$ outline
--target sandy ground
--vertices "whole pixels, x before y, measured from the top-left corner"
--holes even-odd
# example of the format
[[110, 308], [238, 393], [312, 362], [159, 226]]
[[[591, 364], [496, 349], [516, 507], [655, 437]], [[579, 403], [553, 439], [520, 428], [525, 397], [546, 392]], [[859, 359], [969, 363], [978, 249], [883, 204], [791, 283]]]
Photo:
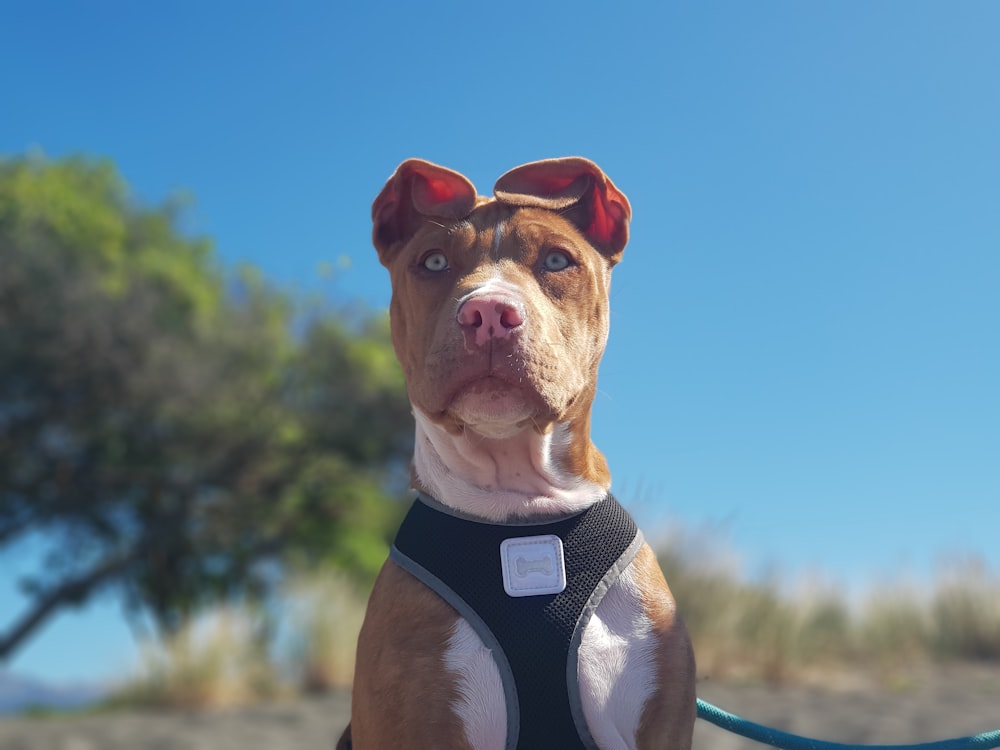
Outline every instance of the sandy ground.
[[[909, 688], [890, 691], [868, 687], [774, 687], [727, 685], [704, 681], [699, 686], [699, 696], [731, 712], [794, 733], [845, 743], [914, 743], [974, 734], [1000, 728], [1000, 666], [948, 670]], [[349, 695], [338, 694], [325, 697], [244, 709], [195, 714], [135, 712], [42, 718], [0, 718], [0, 750], [331, 750], [349, 712]], [[697, 721], [694, 746], [700, 750], [753, 750], [764, 746], [735, 737], [702, 721]]]
[[[967, 736], [1000, 729], [1000, 666], [989, 668], [952, 669], [925, 677], [917, 684], [893, 690], [856, 686], [852, 688], [794, 687], [780, 688], [722, 685], [704, 682], [699, 685], [699, 697], [730, 712], [764, 725], [807, 737], [849, 744], [908, 744]], [[766, 747], [735, 736], [700, 720], [696, 724], [695, 747], [704, 750], [756, 749]]]

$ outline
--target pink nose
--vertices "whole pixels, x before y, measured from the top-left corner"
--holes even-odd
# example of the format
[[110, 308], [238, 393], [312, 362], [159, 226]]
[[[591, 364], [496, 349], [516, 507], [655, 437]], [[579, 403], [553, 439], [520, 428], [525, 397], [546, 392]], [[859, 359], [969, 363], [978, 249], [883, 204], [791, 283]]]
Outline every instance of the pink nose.
[[503, 339], [507, 337], [524, 322], [521, 313], [515, 305], [508, 301], [497, 297], [487, 295], [470, 299], [463, 303], [458, 311], [457, 318], [459, 325], [465, 330], [469, 342], [481, 347], [491, 339]]

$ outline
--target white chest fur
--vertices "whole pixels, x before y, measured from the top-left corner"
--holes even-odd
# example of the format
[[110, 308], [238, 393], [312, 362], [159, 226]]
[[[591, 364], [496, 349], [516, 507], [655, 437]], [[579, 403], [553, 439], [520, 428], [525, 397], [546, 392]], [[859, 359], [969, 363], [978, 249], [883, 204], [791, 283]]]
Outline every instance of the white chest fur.
[[[578, 680], [581, 702], [590, 732], [600, 747], [618, 750], [633, 750], [644, 705], [656, 688], [655, 659], [656, 642], [651, 623], [645, 613], [633, 575], [634, 563], [627, 568], [601, 601], [584, 630], [579, 651]], [[446, 666], [455, 675], [460, 697], [455, 709], [463, 724], [470, 743], [475, 750], [504, 750], [507, 730], [506, 706], [500, 675], [490, 651], [467, 622], [460, 618], [449, 641], [445, 655]]]

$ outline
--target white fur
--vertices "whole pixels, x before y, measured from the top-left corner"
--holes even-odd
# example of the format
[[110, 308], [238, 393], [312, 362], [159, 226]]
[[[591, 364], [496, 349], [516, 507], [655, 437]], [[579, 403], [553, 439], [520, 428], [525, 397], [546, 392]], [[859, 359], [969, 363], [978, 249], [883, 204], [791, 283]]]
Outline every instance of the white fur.
[[494, 231], [492, 246], [492, 256], [495, 260], [499, 256], [500, 250], [500, 246], [505, 230], [505, 221], [501, 221], [496, 224]]
[[[449, 432], [415, 406], [416, 438], [413, 464], [420, 485], [437, 500], [466, 514], [494, 522], [567, 514], [583, 510], [603, 498], [607, 489], [563, 470], [570, 439], [569, 425], [561, 424], [542, 434], [513, 416], [468, 426], [460, 433]], [[630, 566], [610, 589], [585, 628], [579, 652], [578, 675], [582, 705], [589, 728], [599, 746], [612, 750], [633, 750], [643, 708], [655, 688], [655, 650], [657, 645]], [[455, 708], [471, 746], [479, 750], [502, 750], [505, 744], [507, 717], [502, 683], [491, 653], [466, 620], [459, 619], [448, 641], [444, 657], [447, 669], [454, 673], [460, 698]], [[456, 301], [457, 305], [479, 295], [493, 294], [520, 304], [521, 288], [496, 274]], [[493, 250], [498, 253], [504, 227], [500, 223], [494, 231]]]
[[[637, 733], [645, 704], [656, 688], [655, 661], [656, 639], [644, 610], [630, 566], [608, 592], [585, 628], [579, 652], [578, 679], [582, 704], [588, 727], [597, 745], [608, 750], [635, 750]], [[463, 723], [470, 745], [477, 750], [503, 750], [506, 734], [506, 706], [501, 679], [491, 653], [465, 619], [459, 619], [448, 642], [445, 654], [445, 666], [455, 674], [460, 698], [455, 711]]]
[[466, 620], [459, 618], [449, 639], [444, 658], [446, 668], [455, 674], [457, 688], [460, 696], [456, 711], [464, 726], [466, 736], [471, 747], [477, 750], [504, 750], [506, 735], [507, 721], [503, 688], [499, 672], [491, 653]]
[[522, 429], [511, 437], [488, 438], [467, 430], [457, 436], [431, 421], [420, 409], [415, 408], [416, 433], [414, 468], [422, 486], [439, 501], [464, 512], [494, 522], [502, 522], [515, 517], [527, 518], [570, 513], [585, 509], [603, 497], [606, 490], [595, 483], [584, 481], [561, 470], [560, 463], [569, 439], [567, 427], [562, 425], [543, 435], [532, 429]]
[[636, 736], [646, 702], [656, 689], [655, 656], [658, 642], [646, 613], [630, 566], [607, 593], [584, 630], [579, 652], [578, 677], [584, 714], [594, 739], [601, 748], [635, 750]]

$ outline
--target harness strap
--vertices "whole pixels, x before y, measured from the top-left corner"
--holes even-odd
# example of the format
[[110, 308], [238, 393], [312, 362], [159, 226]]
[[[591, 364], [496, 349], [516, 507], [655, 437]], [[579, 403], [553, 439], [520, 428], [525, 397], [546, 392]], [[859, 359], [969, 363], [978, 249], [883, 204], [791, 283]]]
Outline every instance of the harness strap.
[[[464, 616], [492, 652], [503, 682], [507, 708], [507, 750], [535, 750], [546, 747], [597, 749], [585, 722], [577, 682], [578, 650], [584, 627], [609, 589], [633, 559], [644, 541], [629, 513], [610, 495], [581, 513], [549, 523], [492, 524], [458, 516], [431, 498], [420, 496], [411, 507], [397, 535], [389, 557], [428, 586]], [[500, 547], [505, 540], [544, 535], [555, 535], [562, 541], [566, 586], [560, 593], [509, 597], [504, 587]]]

